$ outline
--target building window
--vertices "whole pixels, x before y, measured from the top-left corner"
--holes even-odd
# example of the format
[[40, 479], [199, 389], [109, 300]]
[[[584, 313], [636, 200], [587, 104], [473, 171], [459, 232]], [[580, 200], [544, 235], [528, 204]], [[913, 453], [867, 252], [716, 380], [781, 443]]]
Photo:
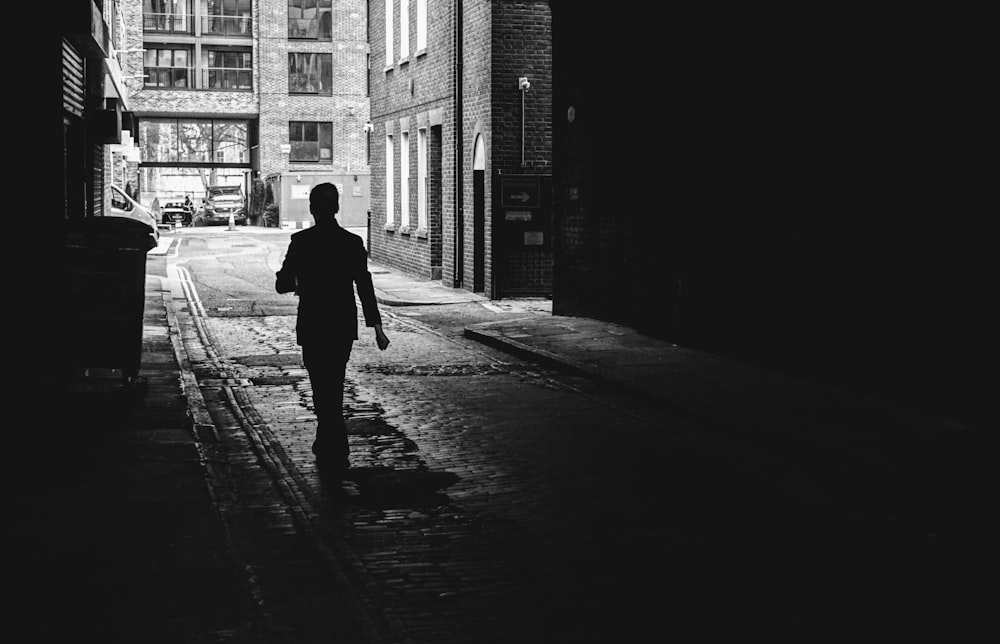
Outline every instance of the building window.
[[172, 34], [192, 34], [194, 24], [192, 6], [194, 0], [143, 0], [143, 31], [149, 33]]
[[250, 37], [252, 33], [252, 0], [201, 0], [202, 34], [207, 35], [232, 36]]
[[324, 122], [293, 121], [289, 123], [289, 140], [291, 149], [289, 160], [293, 162], [330, 162], [332, 158], [332, 123]]
[[425, 49], [427, 45], [427, 0], [416, 0], [416, 14], [417, 12], [416, 25], [417, 32], [416, 41], [416, 47], [418, 53]]
[[244, 120], [214, 120], [213, 125], [213, 148], [216, 161], [222, 163], [250, 163], [249, 122]]
[[385, 0], [385, 65], [387, 68], [392, 65], [394, 58], [394, 35], [393, 31], [394, 29], [393, 18], [394, 4], [393, 0]]
[[394, 198], [394, 185], [395, 181], [394, 172], [394, 154], [393, 135], [387, 133], [386, 138], [386, 150], [385, 183], [386, 205], [386, 221], [388, 226], [393, 226], [395, 223]]
[[399, 53], [400, 61], [406, 60], [409, 55], [409, 0], [400, 0], [400, 51]]
[[153, 119], [141, 119], [139, 127], [139, 143], [143, 162], [156, 163], [197, 163], [218, 162], [247, 164], [250, 158], [249, 133], [249, 120], [209, 119]]
[[401, 223], [404, 227], [409, 226], [410, 222], [409, 218], [410, 206], [409, 199], [410, 195], [409, 188], [410, 171], [409, 158], [409, 131], [403, 131], [401, 142], [400, 171], [400, 189], [401, 211]]
[[328, 96], [332, 95], [332, 54], [300, 53], [289, 53], [289, 94], [314, 94]]
[[252, 63], [252, 54], [250, 49], [219, 48], [202, 50], [203, 86], [207, 89], [230, 90], [251, 90], [253, 70]]
[[288, 39], [332, 40], [332, 0], [288, 0]]
[[425, 231], [427, 227], [427, 134], [426, 127], [418, 129], [417, 185], [418, 189], [417, 202], [417, 228], [421, 231]]
[[184, 48], [161, 49], [147, 48], [144, 53], [144, 86], [148, 88], [192, 88], [193, 68], [191, 64], [191, 50]]
[[176, 133], [177, 131], [178, 148], [177, 161], [184, 162], [204, 163], [212, 161], [213, 133], [213, 124], [211, 119], [178, 119]]

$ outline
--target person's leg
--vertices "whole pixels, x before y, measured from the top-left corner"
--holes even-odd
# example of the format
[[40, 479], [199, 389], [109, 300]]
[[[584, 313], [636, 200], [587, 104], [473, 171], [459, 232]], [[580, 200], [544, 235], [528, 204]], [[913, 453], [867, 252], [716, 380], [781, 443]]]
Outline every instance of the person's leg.
[[330, 457], [335, 462], [342, 462], [346, 468], [348, 463], [349, 449], [343, 410], [343, 396], [346, 367], [353, 344], [352, 341], [332, 341], [302, 347], [303, 363], [309, 375], [313, 393], [314, 410], [317, 417], [317, 430], [313, 451], [317, 456]]

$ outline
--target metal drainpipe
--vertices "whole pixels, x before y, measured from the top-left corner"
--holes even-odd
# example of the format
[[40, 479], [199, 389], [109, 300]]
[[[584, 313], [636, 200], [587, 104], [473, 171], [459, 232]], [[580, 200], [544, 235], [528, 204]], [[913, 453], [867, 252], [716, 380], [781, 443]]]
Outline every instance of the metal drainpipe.
[[456, 211], [455, 234], [455, 267], [453, 279], [453, 286], [457, 288], [462, 286], [464, 278], [464, 217], [463, 140], [463, 99], [462, 95], [463, 71], [463, 5], [462, 0], [455, 0], [455, 61], [454, 65], [455, 85], [454, 116], [455, 130], [454, 134], [455, 146], [455, 203]]

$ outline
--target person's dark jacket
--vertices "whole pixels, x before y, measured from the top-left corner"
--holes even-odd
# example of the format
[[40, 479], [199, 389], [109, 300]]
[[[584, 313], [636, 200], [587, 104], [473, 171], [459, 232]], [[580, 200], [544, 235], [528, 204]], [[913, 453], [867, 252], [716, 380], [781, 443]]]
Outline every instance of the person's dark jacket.
[[299, 298], [296, 328], [297, 341], [299, 345], [333, 339], [358, 339], [358, 322], [356, 301], [354, 295], [355, 285], [361, 302], [366, 326], [373, 327], [382, 323], [367, 262], [367, 252], [360, 237], [344, 229], [336, 221], [322, 223], [293, 234], [281, 268], [276, 274], [275, 287], [278, 293], [294, 292]]

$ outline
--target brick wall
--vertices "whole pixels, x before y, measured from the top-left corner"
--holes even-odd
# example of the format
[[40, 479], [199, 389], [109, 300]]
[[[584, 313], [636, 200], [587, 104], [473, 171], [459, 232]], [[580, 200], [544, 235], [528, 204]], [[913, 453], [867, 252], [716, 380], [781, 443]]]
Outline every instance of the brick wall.
[[[409, 20], [410, 44], [409, 56], [400, 61], [400, 37], [399, 0], [394, 1], [394, 24], [395, 60], [386, 63], [384, 47], [385, 37], [385, 2], [374, 0], [370, 3], [371, 85], [372, 154], [371, 159], [372, 182], [371, 255], [373, 260], [420, 277], [438, 279], [450, 264], [448, 254], [449, 221], [453, 220], [454, 162], [453, 117], [450, 100], [453, 93], [452, 3], [428, 2], [427, 47], [421, 51], [416, 50], [416, 5], [411, 4]], [[426, 230], [417, 230], [418, 195], [417, 176], [418, 128], [426, 128], [428, 137], [428, 225]], [[385, 147], [387, 131], [393, 134], [395, 151], [394, 186], [395, 226], [387, 225]], [[409, 165], [410, 169], [409, 222], [402, 222], [400, 159], [402, 152], [402, 130], [405, 126], [409, 132]]]
[[[253, 5], [253, 91], [176, 90], [144, 89], [137, 82], [131, 100], [133, 109], [139, 117], [166, 114], [249, 118], [258, 129], [259, 170], [262, 176], [287, 171], [368, 172], [367, 145], [364, 125], [370, 119], [367, 92], [367, 3], [363, 0], [339, 0], [333, 5], [332, 41], [288, 41], [287, 0], [254, 0]], [[329, 121], [333, 126], [333, 156], [329, 163], [289, 163], [287, 154], [282, 153], [281, 146], [289, 142], [289, 121]], [[330, 53], [333, 63], [332, 96], [290, 95], [288, 91], [288, 52]], [[129, 34], [142, 34], [142, 0], [121, 0]], [[126, 74], [142, 74], [143, 61], [141, 53], [128, 54]], [[141, 47], [141, 41], [130, 42], [129, 47]]]
[[[358, 0], [334, 3], [332, 18], [333, 41], [288, 40], [287, 0], [263, 0], [264, 19], [260, 20], [260, 56], [258, 64], [261, 81], [260, 98], [260, 170], [262, 175], [286, 171], [324, 172], [368, 171], [365, 126], [369, 118], [366, 84], [367, 55], [365, 2]], [[333, 123], [333, 152], [330, 163], [293, 163], [281, 151], [281, 146], [289, 142], [289, 121], [319, 121]], [[333, 63], [332, 96], [289, 95], [288, 73], [289, 53], [314, 53], [331, 54]]]
[[[378, 261], [420, 276], [440, 277], [444, 283], [472, 290], [475, 248], [473, 156], [478, 138], [486, 149], [486, 255], [485, 264], [487, 291], [495, 278], [490, 254], [491, 178], [496, 171], [550, 173], [551, 153], [550, 108], [550, 48], [548, 42], [548, 10], [546, 2], [468, 2], [463, 4], [462, 29], [461, 137], [456, 129], [454, 73], [455, 64], [453, 3], [428, 2], [428, 46], [425, 52], [415, 52], [415, 8], [410, 11], [411, 49], [408, 60], [399, 62], [399, 0], [395, 0], [393, 28], [397, 60], [385, 64], [385, 2], [371, 2], [371, 28], [372, 180], [372, 258]], [[411, 134], [410, 157], [411, 175], [416, 173], [416, 126], [424, 114], [440, 113], [441, 132], [431, 137], [441, 154], [432, 149], [431, 170], [439, 162], [440, 177], [432, 176], [430, 228], [426, 239], [386, 225], [385, 140], [387, 131], [393, 132], [395, 152], [395, 216], [399, 221], [401, 128], [408, 123]], [[551, 257], [533, 257], [523, 271], [504, 269], [521, 282], [530, 278], [543, 290], [549, 290]], [[533, 75], [532, 95], [526, 120], [525, 166], [521, 166], [520, 94], [516, 78]], [[410, 189], [410, 210], [415, 218], [417, 189]], [[462, 166], [456, 169], [456, 155]], [[455, 190], [460, 180], [461, 192]]]
[[[258, 20], [254, 19], [252, 49], [254, 64], [253, 91], [172, 90], [143, 88], [141, 77], [128, 84], [132, 90], [130, 102], [134, 112], [141, 117], [146, 114], [177, 113], [187, 114], [226, 115], [255, 117], [258, 110], [260, 81], [257, 66], [259, 46]], [[142, 33], [142, 23], [143, 5], [142, 0], [119, 0], [129, 37], [129, 48], [143, 48]], [[126, 53], [126, 75], [143, 74], [143, 52]], [[262, 0], [257, 0], [253, 3], [254, 17], [258, 16]], [[280, 0], [263, 0], [264, 4]]]
[[[548, 2], [499, 2], [494, 2], [489, 101], [491, 117], [492, 144], [489, 157], [493, 173], [513, 174], [544, 175], [552, 173], [552, 63], [551, 18]], [[501, 296], [547, 296], [552, 294], [553, 257], [551, 248], [516, 250], [496, 246], [488, 256], [487, 283], [493, 283], [495, 292]], [[492, 242], [492, 182], [487, 179], [487, 248]], [[522, 94], [518, 84], [519, 77], [527, 77], [531, 88]]]

